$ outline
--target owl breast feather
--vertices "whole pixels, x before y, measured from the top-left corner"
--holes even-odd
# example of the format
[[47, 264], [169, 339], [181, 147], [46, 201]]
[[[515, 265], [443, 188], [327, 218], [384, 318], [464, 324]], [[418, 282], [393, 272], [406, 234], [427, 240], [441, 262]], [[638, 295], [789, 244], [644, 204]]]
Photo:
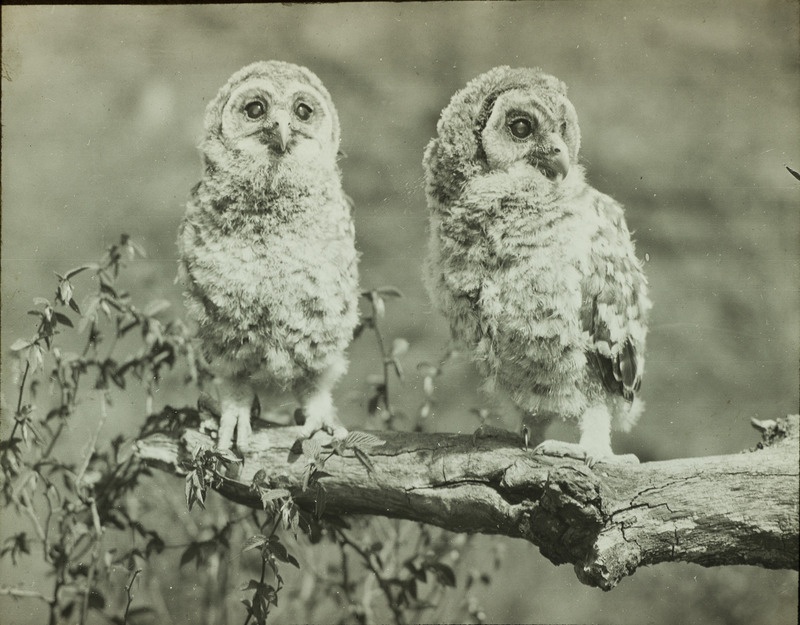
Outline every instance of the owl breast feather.
[[198, 334], [209, 362], [229, 373], [259, 373], [278, 386], [286, 387], [297, 379], [321, 372], [347, 347], [357, 320], [357, 289], [356, 257], [348, 208], [343, 201], [299, 214], [312, 216], [278, 224], [270, 223], [269, 217], [249, 216], [246, 225], [224, 232], [219, 223], [220, 214], [212, 210], [196, 210], [188, 217], [181, 237], [184, 269], [187, 274], [187, 303], [190, 315], [198, 323]]
[[577, 415], [585, 409], [587, 399], [583, 391], [589, 338], [580, 320], [584, 300], [583, 285], [590, 267], [590, 242], [598, 224], [589, 211], [583, 211], [580, 195], [569, 199], [543, 197], [534, 193], [509, 193], [510, 185], [499, 179], [496, 185], [484, 186], [475, 194], [468, 186], [462, 195], [443, 215], [438, 228], [438, 242], [441, 267], [439, 272], [447, 298], [452, 300], [449, 316], [454, 337], [470, 349], [478, 366], [492, 385], [502, 387], [517, 404], [531, 411], [547, 407], [568, 416]]

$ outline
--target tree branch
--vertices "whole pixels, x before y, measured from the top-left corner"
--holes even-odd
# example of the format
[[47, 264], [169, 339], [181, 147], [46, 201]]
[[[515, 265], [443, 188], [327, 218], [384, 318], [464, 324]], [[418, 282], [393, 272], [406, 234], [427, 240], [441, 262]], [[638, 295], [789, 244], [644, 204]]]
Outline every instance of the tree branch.
[[[791, 416], [774, 421], [754, 423], [765, 439], [753, 450], [739, 454], [644, 463], [640, 465], [595, 465], [592, 469], [577, 461], [536, 456], [521, 448], [516, 437], [475, 439], [470, 435], [372, 432], [386, 444], [370, 449], [371, 471], [350, 450], [327, 459], [318, 488], [301, 489], [308, 459], [292, 451], [299, 427], [263, 427], [255, 430], [242, 464], [231, 463], [215, 488], [223, 497], [254, 508], [262, 508], [260, 496], [249, 487], [256, 472], [264, 469], [269, 487], [290, 490], [297, 504], [311, 511], [323, 490], [325, 514], [367, 514], [421, 521], [456, 532], [477, 532], [523, 538], [539, 546], [541, 553], [555, 564], [572, 563], [581, 582], [608, 590], [643, 565], [680, 561], [709, 566], [748, 564], [777, 569], [798, 569], [798, 416]], [[136, 444], [137, 455], [148, 464], [175, 475], [186, 475], [185, 464], [198, 448], [215, 446], [206, 429], [217, 426], [201, 421], [194, 410], [167, 410], [151, 419]]]

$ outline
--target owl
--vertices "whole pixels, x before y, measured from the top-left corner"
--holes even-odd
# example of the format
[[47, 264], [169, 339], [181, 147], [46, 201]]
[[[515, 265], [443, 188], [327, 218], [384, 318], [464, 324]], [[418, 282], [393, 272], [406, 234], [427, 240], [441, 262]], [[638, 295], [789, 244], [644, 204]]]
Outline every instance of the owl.
[[221, 414], [217, 448], [230, 449], [235, 431], [237, 448], [246, 448], [251, 431], [251, 412], [257, 389], [270, 393], [294, 392], [305, 416], [304, 437], [324, 428], [338, 437], [347, 433], [337, 418], [330, 391], [348, 367], [345, 353], [357, 322], [359, 293], [353, 219], [337, 162], [340, 137], [338, 116], [330, 95], [318, 77], [306, 68], [282, 61], [255, 62], [234, 73], [205, 109], [205, 133], [200, 146], [204, 164], [203, 178], [193, 189], [179, 233], [179, 276], [185, 285], [185, 300], [189, 317], [195, 322], [201, 350], [215, 377]]
[[[642, 412], [642, 401], [635, 396], [641, 385], [649, 303], [646, 280], [619, 203], [588, 185], [579, 159], [580, 133], [576, 112], [561, 81], [537, 69], [498, 67], [472, 80], [455, 95], [443, 111], [424, 158], [430, 225], [429, 253], [425, 266], [425, 283], [431, 299], [448, 320], [453, 339], [468, 351], [486, 382], [485, 387], [521, 414], [526, 447], [536, 442], [536, 453], [610, 462], [636, 461], [635, 456], [614, 456], [611, 447], [612, 425], [627, 431]], [[579, 424], [580, 444], [545, 439], [546, 426], [558, 418]]]

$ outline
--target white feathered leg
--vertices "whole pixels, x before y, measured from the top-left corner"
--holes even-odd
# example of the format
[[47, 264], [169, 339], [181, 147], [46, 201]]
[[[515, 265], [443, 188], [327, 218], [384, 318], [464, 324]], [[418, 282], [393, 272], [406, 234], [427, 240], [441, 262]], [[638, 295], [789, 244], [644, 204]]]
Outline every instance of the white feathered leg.
[[533, 453], [559, 457], [569, 457], [585, 461], [590, 467], [597, 463], [618, 464], [624, 463], [635, 464], [640, 462], [634, 454], [614, 455], [611, 446], [611, 415], [608, 408], [604, 403], [588, 408], [583, 414], [580, 421], [581, 441], [577, 444], [554, 440], [546, 440], [534, 449]]
[[305, 422], [301, 430], [301, 437], [309, 437], [319, 430], [325, 430], [336, 438], [343, 438], [347, 436], [348, 431], [341, 423], [338, 418], [332, 397], [332, 390], [335, 384], [346, 370], [347, 362], [343, 356], [333, 363], [314, 381], [295, 388], [295, 392], [301, 405], [305, 418]]
[[239, 378], [223, 378], [218, 380], [221, 418], [217, 444], [218, 449], [225, 450], [231, 447], [233, 439], [234, 430], [236, 430], [236, 446], [241, 449], [247, 447], [252, 432], [251, 423], [251, 408], [255, 394], [249, 382], [244, 381]]

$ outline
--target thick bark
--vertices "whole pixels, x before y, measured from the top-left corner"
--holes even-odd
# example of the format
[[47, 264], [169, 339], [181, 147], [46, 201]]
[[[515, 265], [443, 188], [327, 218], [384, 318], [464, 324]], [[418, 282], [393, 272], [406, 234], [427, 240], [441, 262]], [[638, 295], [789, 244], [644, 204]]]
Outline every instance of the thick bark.
[[[214, 487], [224, 497], [257, 509], [263, 505], [257, 492], [250, 488], [255, 473], [263, 468], [269, 488], [289, 489], [298, 505], [314, 510], [315, 500], [323, 490], [325, 514], [368, 514], [422, 521], [456, 532], [477, 532], [523, 538], [539, 546], [542, 553], [555, 564], [572, 563], [581, 582], [608, 590], [642, 565], [680, 561], [709, 566], [749, 564], [778, 569], [798, 569], [798, 416], [792, 416], [773, 422], [753, 423], [763, 431], [764, 440], [754, 450], [738, 454], [627, 465], [597, 464], [591, 469], [579, 461], [534, 456], [509, 438], [474, 438], [468, 435], [383, 432], [371, 433], [385, 443], [368, 448], [369, 461], [360, 460], [352, 449], [329, 457], [308, 489], [302, 490], [308, 459], [291, 451], [299, 428], [279, 427], [257, 429], [242, 464], [229, 463], [226, 474]], [[185, 463], [199, 447], [213, 448], [213, 440], [193, 418], [196, 413], [165, 411], [159, 422], [173, 421], [170, 431], [149, 427], [136, 444], [139, 456], [148, 464], [177, 475], [185, 475]]]

